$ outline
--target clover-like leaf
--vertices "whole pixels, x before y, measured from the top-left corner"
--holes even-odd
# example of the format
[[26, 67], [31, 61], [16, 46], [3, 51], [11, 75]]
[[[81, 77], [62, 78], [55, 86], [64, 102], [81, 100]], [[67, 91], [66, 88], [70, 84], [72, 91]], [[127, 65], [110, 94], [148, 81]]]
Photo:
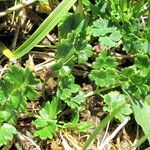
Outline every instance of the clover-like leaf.
[[16, 109], [11, 109], [13, 108], [9, 106], [11, 105], [6, 105], [3, 107], [4, 108], [0, 110], [0, 122], [6, 122], [11, 124], [15, 124], [16, 121], [19, 117], [18, 113], [14, 110]]
[[73, 109], [75, 109], [79, 110], [83, 108], [84, 107], [84, 103], [85, 99], [84, 94], [85, 93], [81, 92], [81, 87], [77, 84], [73, 83], [75, 82], [75, 80], [74, 76], [70, 74], [71, 75], [61, 78], [61, 79], [58, 84], [59, 86], [59, 87], [56, 93], [57, 97], [64, 102], [70, 107]]
[[93, 36], [98, 37], [99, 36], [103, 36], [109, 33], [111, 33], [117, 29], [116, 27], [108, 27], [109, 22], [108, 21], [108, 20], [99, 19], [93, 23], [93, 27], [91, 31], [91, 34], [92, 32]]
[[110, 113], [116, 109], [124, 103], [126, 103], [122, 109], [115, 115], [115, 118], [120, 119], [118, 120], [122, 121], [132, 113], [132, 109], [129, 107], [131, 107], [130, 104], [129, 105], [126, 101], [126, 99], [125, 95], [121, 94], [117, 91], [111, 91], [113, 92], [109, 92], [109, 93], [104, 95], [104, 99], [105, 105], [103, 108], [105, 112], [106, 111], [110, 112]]
[[10, 124], [6, 123], [5, 123], [1, 126], [0, 127], [0, 147], [3, 145], [7, 144], [7, 142], [12, 140], [13, 139], [13, 135], [16, 134], [16, 128]]
[[[84, 98], [84, 93], [82, 92], [80, 92], [80, 86], [75, 84], [73, 84], [70, 89], [70, 87], [69, 87], [65, 89], [59, 90], [57, 91], [59, 98], [63, 101], [70, 107], [73, 109], [77, 109], [79, 110], [83, 109], [84, 105], [85, 97]], [[72, 88], [75, 87], [75, 89]]]
[[38, 136], [42, 139], [52, 139], [53, 138], [53, 134], [57, 131], [57, 127], [56, 124], [49, 124], [49, 126], [42, 128], [36, 131], [35, 130], [34, 136]]
[[[0, 88], [2, 88], [2, 90], [6, 91], [7, 97], [11, 95], [12, 92], [13, 94], [13, 92], [18, 90], [22, 91], [23, 94], [24, 92], [24, 96], [25, 96], [31, 100], [35, 99], [36, 98], [38, 94], [35, 89], [35, 87], [38, 82], [38, 81], [35, 77], [32, 72], [27, 69], [22, 68], [15, 65], [13, 66], [9, 69], [7, 70], [6, 74], [6, 78], [2, 81], [0, 81], [0, 82], [4, 82], [0, 85]], [[8, 95], [7, 93], [8, 91]]]
[[76, 96], [70, 98], [72, 99], [69, 100], [65, 102], [69, 105], [67, 106], [69, 106], [73, 109], [83, 110], [82, 109], [86, 106], [84, 104], [85, 100], [84, 93], [83, 92], [79, 92]]
[[103, 36], [105, 37], [99, 37], [99, 41], [101, 45], [104, 45], [109, 47], [107, 48], [115, 47], [116, 43], [117, 42], [112, 41], [108, 36]]
[[116, 68], [118, 63], [117, 63], [116, 59], [112, 56], [111, 57], [107, 51], [103, 51], [97, 56], [99, 57], [97, 57], [95, 62], [93, 62], [92, 66], [94, 69], [98, 69], [98, 70], [102, 68], [106, 69], [107, 68]]
[[148, 80], [146, 76], [142, 74], [140, 69], [139, 71], [134, 64], [133, 66], [126, 68], [122, 70], [119, 76], [120, 85], [121, 85], [123, 89], [127, 90], [130, 94], [136, 97], [142, 96], [142, 95], [146, 96], [149, 91], [149, 87], [147, 83]]
[[121, 38], [122, 37], [119, 31], [114, 31], [114, 32], [110, 34], [110, 36], [99, 37], [99, 42], [103, 45], [107, 46], [108, 48], [115, 47], [117, 43]]
[[113, 56], [109, 56], [111, 55], [106, 51], [102, 51], [98, 56], [96, 59], [96, 61], [92, 63], [93, 70], [90, 72], [89, 77], [92, 81], [95, 81], [96, 85], [100, 86], [101, 87], [107, 87], [112, 86], [116, 84], [117, 76], [118, 78], [118, 73], [117, 68], [116, 70], [117, 64], [116, 60]]
[[111, 68], [107, 68], [109, 69], [92, 70], [89, 76], [89, 78], [93, 81], [95, 81], [96, 85], [100, 86], [101, 87], [107, 87], [112, 86], [116, 84], [117, 76], [118, 76], [116, 70]]
[[91, 30], [91, 34], [95, 37], [99, 37], [99, 41], [101, 45], [107, 46], [108, 48], [115, 47], [118, 41], [120, 41], [122, 36], [118, 30], [116, 29], [118, 28], [111, 26], [113, 27], [109, 27], [109, 23], [108, 20], [98, 19], [98, 20], [94, 22]]
[[122, 36], [121, 35], [119, 31], [115, 31], [111, 33], [109, 37], [112, 41], [117, 42], [120, 40]]
[[84, 49], [79, 53], [78, 58], [78, 63], [84, 63], [88, 60], [89, 56], [90, 58], [93, 54], [91, 45], [88, 44], [84, 47], [86, 48], [82, 48]]
[[71, 70], [68, 66], [62, 66], [62, 67], [59, 71], [59, 75], [63, 77], [66, 76], [68, 76], [70, 74]]
[[61, 94], [60, 97], [62, 100], [66, 100], [66, 99], [71, 97], [72, 93], [73, 93], [71, 89], [67, 88], [63, 89]]
[[34, 85], [38, 83], [38, 81], [30, 70], [29, 72], [29, 69], [25, 69], [17, 66], [16, 65], [12, 66], [9, 70], [8, 68], [6, 75], [6, 78], [8, 78], [14, 83], [18, 86], [30, 84], [28, 85]]

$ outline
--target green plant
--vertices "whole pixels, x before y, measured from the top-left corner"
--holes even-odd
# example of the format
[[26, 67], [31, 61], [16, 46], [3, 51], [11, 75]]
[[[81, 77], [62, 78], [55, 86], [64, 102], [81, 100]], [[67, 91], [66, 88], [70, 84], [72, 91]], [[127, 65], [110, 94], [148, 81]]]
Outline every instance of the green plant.
[[[126, 1], [116, 0], [109, 1], [107, 0], [96, 0], [92, 3], [88, 0], [78, 1], [72, 12], [66, 13], [74, 4], [77, 0], [64, 0], [48, 18], [44, 21], [36, 32], [13, 53], [10, 53], [3, 43], [0, 43], [0, 47], [5, 55], [11, 58], [19, 58], [28, 52], [39, 42], [43, 39], [48, 32], [50, 32], [59, 22], [58, 29], [58, 41], [56, 44], [55, 63], [51, 68], [53, 77], [57, 79], [57, 88], [52, 99], [47, 99], [42, 105], [38, 113], [33, 115], [36, 119], [31, 122], [35, 127], [34, 136], [38, 136], [42, 139], [52, 139], [55, 133], [60, 130], [64, 129], [76, 130], [80, 132], [86, 132], [93, 126], [89, 123], [80, 121], [80, 112], [86, 108], [86, 99], [90, 96], [95, 95], [99, 95], [99, 100], [104, 102], [103, 109], [107, 115], [87, 141], [82, 149], [86, 149], [99, 132], [100, 132], [106, 127], [107, 123], [113, 119], [121, 121], [133, 114], [138, 125], [140, 125], [146, 137], [150, 141], [150, 129], [148, 126], [150, 118], [150, 90], [149, 85], [150, 67], [149, 44], [150, 46], [149, 38], [150, 34], [149, 21], [143, 23], [141, 19], [145, 15], [149, 17], [148, 11], [149, 7], [146, 0], [142, 0], [141, 3], [134, 1], [124, 0]], [[8, 69], [4, 77], [0, 81], [0, 140], [0, 146], [11, 140], [16, 131], [15, 127], [17, 119], [19, 118], [19, 113], [26, 112], [27, 104], [27, 100], [32, 100], [37, 96], [37, 92], [35, 90], [35, 86], [38, 82], [31, 72], [27, 69], [20, 68], [14, 65], [12, 68]], [[80, 85], [76, 82], [76, 78], [73, 73], [74, 68], [81, 65], [86, 66], [88, 74], [86, 77], [93, 86], [93, 91], [86, 93], [82, 90], [82, 82]], [[97, 52], [92, 48], [92, 45], [100, 47]], [[65, 117], [64, 112], [69, 114], [67, 120]], [[10, 129], [10, 134], [3, 134]], [[137, 145], [143, 141], [142, 138]], [[83, 12], [81, 8], [86, 11]], [[130, 59], [131, 62], [127, 63]]]
[[54, 133], [57, 131], [57, 116], [60, 112], [62, 110], [59, 110], [60, 104], [59, 105], [59, 100], [56, 98], [54, 98], [51, 102], [51, 103], [48, 101], [43, 108], [39, 111], [39, 115], [38, 117], [34, 122], [33, 120], [33, 124], [37, 127], [38, 130], [34, 133], [35, 136], [39, 136], [42, 139], [52, 138]]
[[[58, 88], [56, 94], [56, 95], [51, 102], [51, 103], [48, 101], [43, 108], [39, 111], [39, 115], [37, 115], [37, 119], [32, 123], [37, 127], [38, 130], [34, 133], [36, 134], [33, 135], [38, 136], [43, 139], [47, 139], [47, 138], [51, 139], [52, 138], [54, 133], [59, 129], [63, 128], [74, 129], [76, 128], [79, 131], [86, 132], [91, 126], [92, 125], [85, 122], [79, 122], [79, 111], [83, 109], [85, 105], [84, 106], [85, 97], [85, 93], [81, 91], [81, 89], [79, 85], [74, 83], [74, 76], [70, 74], [68, 67], [64, 66], [59, 70], [59, 77]], [[64, 121], [58, 120], [59, 115], [62, 115], [59, 113], [63, 112], [65, 107], [67, 107], [68, 106], [73, 112], [72, 119], [70, 122], [66, 123]]]
[[16, 128], [15, 127], [20, 113], [25, 113], [27, 110], [27, 101], [30, 100], [34, 100], [37, 96], [38, 94], [36, 90], [35, 91], [35, 87], [38, 82], [38, 81], [35, 77], [29, 70], [30, 69], [24, 69], [15, 65], [8, 69], [7, 71], [4, 78], [0, 79], [0, 125], [0, 146], [7, 143], [8, 140], [12, 140], [13, 136], [16, 132]]

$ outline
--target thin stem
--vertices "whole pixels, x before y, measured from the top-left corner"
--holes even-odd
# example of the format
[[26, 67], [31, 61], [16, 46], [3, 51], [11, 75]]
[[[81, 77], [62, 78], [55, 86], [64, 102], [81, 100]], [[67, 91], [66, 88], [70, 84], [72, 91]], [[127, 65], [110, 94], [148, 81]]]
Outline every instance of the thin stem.
[[84, 95], [84, 98], [87, 98], [96, 94], [95, 91], [92, 91]]
[[[97, 94], [101, 96], [102, 96], [101, 93], [115, 88], [118, 86], [113, 86], [115, 87], [109, 87], [100, 89], [98, 88], [94, 91], [92, 91], [84, 95], [84, 98], [86, 98]], [[98, 87], [98, 86], [97, 85], [97, 87]]]

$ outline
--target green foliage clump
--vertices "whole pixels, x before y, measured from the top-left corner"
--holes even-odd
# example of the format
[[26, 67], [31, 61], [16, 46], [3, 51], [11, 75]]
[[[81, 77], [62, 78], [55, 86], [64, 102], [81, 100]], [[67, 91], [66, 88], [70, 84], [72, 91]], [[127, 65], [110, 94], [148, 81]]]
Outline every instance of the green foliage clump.
[[[118, 121], [123, 121], [133, 113], [136, 121], [142, 128], [149, 141], [150, 141], [150, 128], [146, 125], [150, 123], [150, 90], [149, 86], [150, 80], [150, 37], [150, 18], [148, 2], [145, 0], [138, 1], [120, 0], [114, 0], [110, 1], [104, 0], [96, 0], [92, 3], [88, 0], [78, 1], [70, 13], [65, 14], [76, 1], [77, 0], [64, 0], [46, 20], [42, 24], [32, 36], [18, 48], [15, 52], [10, 54], [9, 58], [18, 58], [22, 56], [32, 49], [37, 44], [53, 29], [55, 25], [59, 23], [58, 28], [58, 41], [55, 46], [57, 49], [55, 56], [56, 63], [51, 67], [52, 74], [57, 80], [57, 88], [53, 95], [52, 99], [47, 99], [41, 107], [38, 113], [34, 115], [35, 119], [32, 123], [36, 129], [33, 135], [39, 137], [42, 139], [52, 139], [54, 134], [58, 131], [65, 128], [72, 130], [76, 130], [80, 132], [85, 132], [92, 127], [91, 123], [84, 122], [80, 121], [80, 111], [86, 108], [86, 98], [93, 95], [98, 94], [104, 103], [103, 110], [109, 114], [101, 123], [90, 140], [95, 136], [97, 131], [101, 131], [106, 126], [107, 122], [112, 120], [114, 116]], [[4, 145], [14, 137], [12, 136], [18, 132], [15, 127], [20, 113], [27, 113], [28, 100], [34, 100], [38, 94], [35, 88], [38, 82], [34, 75], [28, 70], [15, 65], [6, 71], [4, 77], [0, 79], [0, 146]], [[88, 81], [94, 86], [93, 91], [86, 93], [82, 91], [82, 85], [77, 84], [73, 72], [76, 65], [87, 65]], [[132, 63], [126, 65], [124, 62], [119, 63], [118, 55], [123, 60], [124, 56], [132, 60]], [[61, 117], [66, 110], [70, 112], [69, 117], [71, 118], [69, 121]], [[143, 16], [148, 16], [148, 19], [143, 21]], [[93, 46], [94, 46], [100, 47], [96, 52]], [[96, 53], [96, 59], [92, 56]], [[3, 54], [7, 51], [3, 50]], [[7, 50], [8, 54], [11, 52]]]
[[88, 58], [92, 56], [93, 52], [92, 54], [92, 48], [90, 44], [88, 44], [86, 38], [85, 40], [85, 36], [81, 35], [76, 31], [72, 31], [72, 32], [68, 34], [66, 39], [62, 39], [61, 42], [61, 43], [62, 44], [58, 45], [58, 48], [56, 54], [56, 59], [64, 59], [62, 60], [65, 64], [69, 65], [73, 65], [75, 62], [84, 64], [88, 59]]
[[148, 82], [149, 82], [150, 66], [150, 60], [147, 55], [139, 54], [137, 54], [135, 58], [135, 63], [134, 65], [127, 68], [125, 68], [121, 71], [120, 78], [120, 84], [121, 84], [123, 89], [127, 90], [130, 94], [136, 97], [142, 96], [146, 96], [147, 95], [149, 91], [149, 87]]
[[46, 138], [52, 139], [53, 135], [57, 130], [57, 116], [60, 112], [61, 110], [58, 108], [60, 107], [59, 100], [56, 98], [54, 98], [51, 102], [47, 101], [45, 105], [39, 112], [39, 117], [34, 121], [33, 122], [33, 123], [36, 127], [37, 129], [35, 133], [34, 134], [35, 136], [39, 136], [42, 139], [48, 139]]
[[34, 100], [38, 95], [37, 91], [35, 89], [36, 84], [37, 86], [38, 81], [29, 69], [25, 69], [15, 65], [10, 68], [7, 71], [5, 75], [5, 77], [0, 79], [0, 125], [0, 130], [1, 134], [0, 141], [0, 145], [6, 144], [7, 141], [12, 139], [14, 134], [16, 133], [16, 130], [14, 126], [16, 125], [16, 122], [19, 117], [19, 113], [27, 112], [26, 111], [28, 102], [27, 104], [28, 99], [29, 100]]

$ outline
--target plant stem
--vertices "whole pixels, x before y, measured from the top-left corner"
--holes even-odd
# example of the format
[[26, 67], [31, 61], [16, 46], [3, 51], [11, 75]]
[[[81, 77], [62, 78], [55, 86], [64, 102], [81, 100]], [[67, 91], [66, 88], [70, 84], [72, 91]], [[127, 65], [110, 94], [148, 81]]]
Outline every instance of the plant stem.
[[46, 48], [44, 47], [52, 49], [56, 49], [56, 46], [54, 45], [37, 45], [34, 47], [42, 48]]
[[116, 88], [116, 86], [112, 87], [108, 87], [100, 89], [97, 88], [95, 91], [92, 91], [84, 95], [85, 98], [92, 96], [96, 94], [101, 95], [100, 93], [103, 92], [110, 90], [114, 88]]

